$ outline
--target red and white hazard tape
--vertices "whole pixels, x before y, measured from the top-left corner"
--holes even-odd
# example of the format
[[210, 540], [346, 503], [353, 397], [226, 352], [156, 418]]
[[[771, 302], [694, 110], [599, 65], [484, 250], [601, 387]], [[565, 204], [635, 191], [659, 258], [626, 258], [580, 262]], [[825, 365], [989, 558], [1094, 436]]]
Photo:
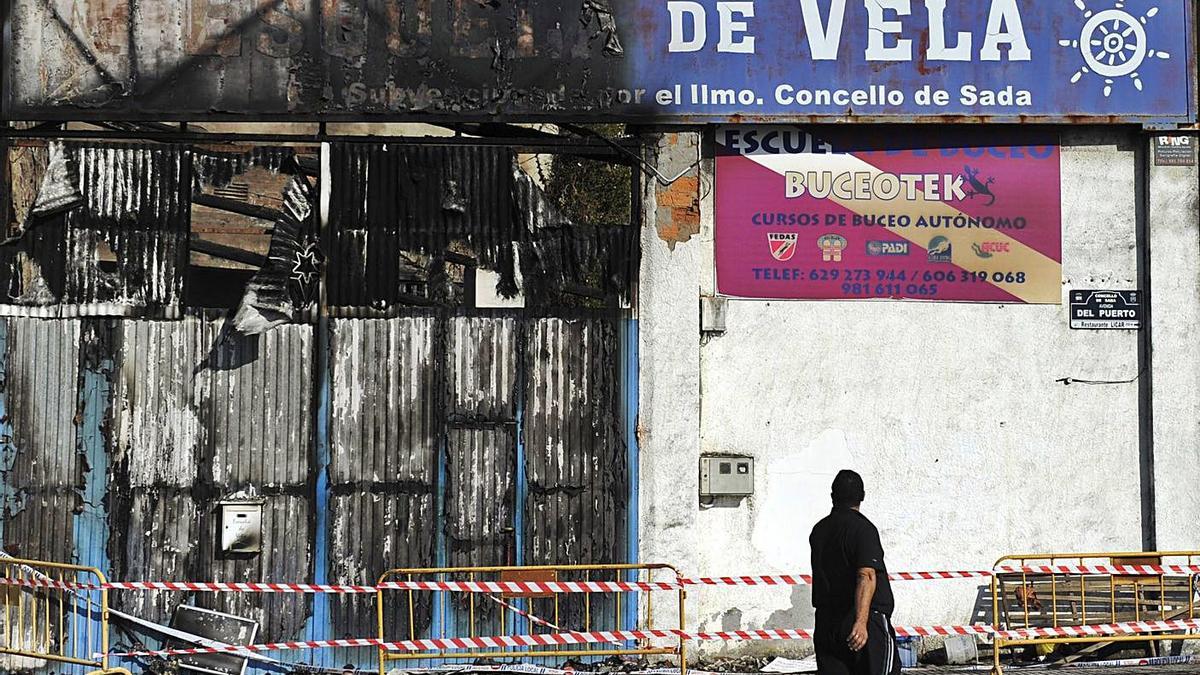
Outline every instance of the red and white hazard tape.
[[563, 630], [558, 626], [529, 612], [524, 611], [496, 596], [492, 595], [486, 596], [497, 604], [507, 609], [516, 615], [527, 619], [533, 623], [544, 626], [556, 631]]
[[995, 574], [1037, 574], [1139, 576], [1160, 575], [1187, 575], [1200, 574], [1200, 565], [1037, 565], [1033, 566], [1002, 566], [995, 569]]
[[479, 593], [522, 594], [545, 593], [598, 593], [664, 591], [678, 590], [684, 587], [680, 581], [659, 582], [593, 581], [392, 581], [379, 584], [378, 588], [384, 590], [452, 591]]
[[103, 585], [106, 589], [121, 590], [138, 590], [196, 592], [276, 593], [356, 594], [375, 593], [379, 588], [362, 585], [332, 585], [285, 583], [235, 582], [111, 582]]
[[[190, 592], [365, 594], [383, 590], [442, 591], [497, 594], [557, 593], [561, 594], [672, 591], [691, 586], [787, 586], [812, 585], [811, 574], [680, 578], [673, 581], [391, 581], [374, 586], [255, 582], [110, 582], [101, 585], [35, 578], [0, 578], [0, 585], [82, 590], [134, 590]], [[899, 581], [988, 578], [998, 574], [1147, 576], [1152, 575], [1200, 575], [1200, 565], [1042, 565], [1044, 566], [999, 567], [992, 571], [940, 571], [891, 573], [889, 579]]]
[[1013, 639], [1052, 637], [1095, 637], [1109, 635], [1178, 631], [1200, 631], [1200, 620], [1189, 619], [1185, 620], [1143, 621], [1081, 626], [1063, 627], [1030, 628], [1001, 631], [996, 631], [995, 635], [1003, 640]]
[[373, 586], [245, 582], [109, 582], [101, 584], [73, 582], [36, 578], [15, 579], [11, 578], [0, 578], [0, 586], [16, 586], [70, 590], [136, 590], [190, 592], [281, 593], [305, 593], [350, 594], [373, 593], [380, 589]]
[[[390, 651], [434, 651], [460, 649], [578, 645], [595, 643], [661, 639], [705, 641], [812, 640], [813, 631], [804, 629], [782, 629], [739, 631], [701, 632], [670, 629], [574, 632], [542, 634], [387, 641], [376, 639], [353, 639], [271, 643], [256, 645], [112, 653], [112, 657], [178, 656], [203, 654], [300, 650], [339, 647], [376, 647]], [[903, 637], [918, 637], [968, 635], [993, 635], [1005, 640], [1044, 637], [1100, 637], [1111, 635], [1172, 631], [1200, 631], [1200, 620], [1175, 620], [1171, 621], [1149, 621], [1053, 628], [1030, 628], [999, 631], [987, 625], [895, 627], [896, 635]]]

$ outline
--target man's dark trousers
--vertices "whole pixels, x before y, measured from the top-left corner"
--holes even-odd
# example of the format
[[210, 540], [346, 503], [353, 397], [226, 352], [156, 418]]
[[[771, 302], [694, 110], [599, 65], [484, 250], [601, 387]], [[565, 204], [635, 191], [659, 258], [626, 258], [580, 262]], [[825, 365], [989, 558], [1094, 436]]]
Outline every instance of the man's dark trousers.
[[818, 669], [818, 675], [899, 675], [901, 671], [899, 654], [894, 631], [889, 618], [881, 612], [871, 610], [868, 620], [868, 639], [865, 647], [857, 652], [851, 651], [846, 642], [854, 623], [854, 612], [835, 613], [820, 609], [816, 611], [815, 642]]

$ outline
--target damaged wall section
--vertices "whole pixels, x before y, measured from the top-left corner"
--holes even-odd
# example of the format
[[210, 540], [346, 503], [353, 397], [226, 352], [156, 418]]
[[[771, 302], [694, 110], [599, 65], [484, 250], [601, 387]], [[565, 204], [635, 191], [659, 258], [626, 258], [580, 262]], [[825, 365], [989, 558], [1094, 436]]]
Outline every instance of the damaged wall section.
[[7, 304], [40, 309], [33, 314], [138, 315], [179, 316], [182, 298], [183, 274], [187, 267], [190, 185], [190, 152], [182, 146], [54, 142], [48, 149], [14, 148], [13, 154], [46, 152], [48, 156], [36, 198], [24, 211], [24, 220], [17, 223], [19, 229], [0, 248], [0, 288], [7, 289]]
[[[0, 545], [11, 554], [96, 565], [115, 579], [372, 583], [388, 568], [452, 565], [607, 563], [624, 561], [628, 479], [620, 417], [620, 307], [631, 286], [633, 226], [574, 223], [517, 164], [513, 149], [487, 146], [428, 147], [350, 143], [334, 145], [331, 221], [318, 229], [313, 161], [285, 148], [232, 151], [171, 146], [53, 143], [12, 150], [39, 186], [13, 197], [22, 219], [0, 255], [9, 297], [0, 327]], [[305, 595], [227, 595], [127, 592], [113, 594], [113, 607], [150, 621], [168, 623], [176, 607], [188, 603], [253, 618], [262, 624], [260, 640], [372, 636], [376, 631], [373, 598], [362, 595], [316, 599]], [[262, 258], [239, 305], [222, 312], [189, 307], [185, 293], [195, 257], [194, 207], [254, 217], [254, 247], [270, 232], [270, 250]], [[225, 554], [219, 547], [219, 501], [232, 497], [264, 500], [262, 554]], [[495, 270], [501, 288], [524, 296], [526, 309], [479, 310], [466, 298], [470, 270]], [[238, 180], [262, 171], [258, 185], [282, 186], [276, 205], [222, 201]], [[328, 283], [324, 305], [317, 287], [299, 288], [289, 270], [312, 248], [329, 260], [311, 275]], [[416, 632], [428, 632], [435, 621], [430, 596], [416, 605]], [[468, 607], [455, 601], [449, 628], [467, 629]], [[496, 607], [476, 607], [483, 628], [500, 625]], [[583, 625], [582, 607], [566, 602], [562, 620]], [[612, 610], [593, 598], [593, 627], [613, 627], [599, 618]], [[407, 613], [395, 613], [388, 633], [408, 634]], [[225, 218], [207, 212], [216, 236]], [[78, 313], [99, 313], [111, 318], [66, 318]]]
[[[114, 571], [122, 578], [188, 579], [197, 578], [237, 581], [277, 581], [312, 577], [312, 522], [315, 518], [312, 489], [312, 327], [303, 325], [287, 326], [258, 337], [224, 334], [223, 320], [192, 317], [176, 322], [125, 321], [119, 326], [113, 436], [114, 496], [127, 516], [128, 530], [122, 543], [114, 547]], [[303, 626], [311, 599], [302, 595], [199, 595], [198, 605], [259, 619], [266, 635], [296, 635]], [[263, 498], [264, 551], [259, 557], [224, 554], [219, 550], [219, 500], [232, 497]], [[164, 622], [184, 596], [170, 592], [118, 595], [113, 605], [144, 618]], [[209, 360], [209, 346], [216, 344], [216, 358]]]

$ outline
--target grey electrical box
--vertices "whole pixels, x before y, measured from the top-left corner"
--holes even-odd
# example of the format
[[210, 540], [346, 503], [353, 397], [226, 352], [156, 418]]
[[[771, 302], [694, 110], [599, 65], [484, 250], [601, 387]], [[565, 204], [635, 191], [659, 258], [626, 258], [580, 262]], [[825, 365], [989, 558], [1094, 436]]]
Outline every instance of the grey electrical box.
[[753, 458], [741, 456], [705, 456], [700, 458], [700, 497], [737, 496], [747, 496], [753, 494], [754, 479]]
[[261, 553], [262, 537], [261, 533], [263, 501], [223, 501], [219, 503], [221, 535], [221, 552], [229, 554], [246, 554]]
[[701, 304], [701, 332], [706, 333], [721, 334], [726, 331], [726, 321], [727, 299], [722, 297], [703, 296], [700, 300]]

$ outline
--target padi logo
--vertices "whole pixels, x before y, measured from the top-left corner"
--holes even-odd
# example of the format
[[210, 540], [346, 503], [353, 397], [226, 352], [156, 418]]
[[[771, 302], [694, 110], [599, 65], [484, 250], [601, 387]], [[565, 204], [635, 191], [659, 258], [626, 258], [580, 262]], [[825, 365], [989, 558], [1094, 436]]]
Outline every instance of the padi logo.
[[834, 234], [826, 234], [817, 239], [817, 243], [822, 252], [823, 262], [842, 262], [842, 253], [847, 245], [847, 241], [844, 237]]
[[768, 233], [768, 243], [771, 254], [777, 261], [786, 262], [792, 259], [796, 251], [796, 246], [798, 238], [798, 234], [794, 233]]
[[990, 241], [979, 243], [972, 243], [972, 249], [977, 256], [984, 259], [991, 258], [996, 254], [1005, 254], [1011, 252], [1011, 246], [1010, 242]]
[[952, 245], [950, 241], [946, 236], [935, 236], [931, 239], [927, 248], [928, 262], [947, 263], [952, 261]]
[[909, 255], [909, 242], [889, 241], [868, 241], [866, 245], [866, 251], [869, 256], [877, 257], [882, 256], [905, 256]]

